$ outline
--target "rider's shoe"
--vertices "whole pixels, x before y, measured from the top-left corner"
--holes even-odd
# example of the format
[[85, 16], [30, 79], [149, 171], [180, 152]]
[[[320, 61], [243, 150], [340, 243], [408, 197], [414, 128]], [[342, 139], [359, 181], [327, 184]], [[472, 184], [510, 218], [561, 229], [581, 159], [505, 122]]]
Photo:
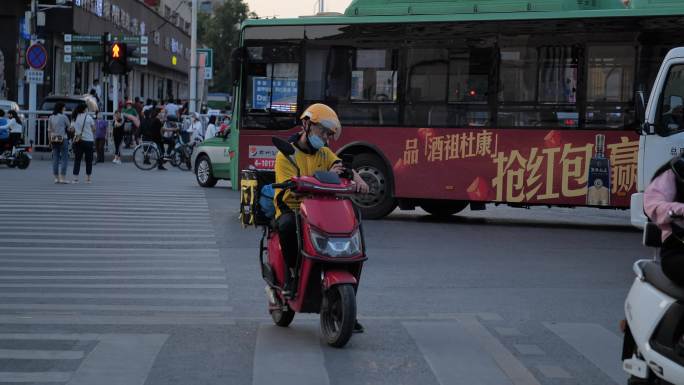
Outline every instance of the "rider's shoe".
[[158, 168], [158, 170], [167, 170], [163, 165], [159, 165]]
[[364, 328], [358, 321], [357, 319], [355, 322], [355, 324], [352, 332], [355, 333], [363, 333], [365, 329]]
[[282, 293], [284, 297], [289, 298], [289, 299], [294, 298], [294, 288], [295, 290], [294, 284], [295, 280], [293, 275], [291, 273], [287, 272], [286, 271], [287, 278], [286, 276], [285, 282]]

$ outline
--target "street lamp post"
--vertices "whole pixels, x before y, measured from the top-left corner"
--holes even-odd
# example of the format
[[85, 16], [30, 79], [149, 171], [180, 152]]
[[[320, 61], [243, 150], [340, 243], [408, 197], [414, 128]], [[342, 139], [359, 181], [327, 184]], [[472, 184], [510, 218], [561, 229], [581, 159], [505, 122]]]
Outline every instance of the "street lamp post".
[[190, 95], [189, 112], [196, 112], [197, 108], [196, 104], [197, 102], [197, 30], [197, 0], [192, 0], [191, 5], [191, 40], [190, 75]]

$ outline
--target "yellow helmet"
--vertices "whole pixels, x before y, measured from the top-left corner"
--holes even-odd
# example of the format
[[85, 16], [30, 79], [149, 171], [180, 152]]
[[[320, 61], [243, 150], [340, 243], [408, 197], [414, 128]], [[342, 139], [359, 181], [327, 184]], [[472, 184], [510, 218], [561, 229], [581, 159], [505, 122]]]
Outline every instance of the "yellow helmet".
[[331, 131], [334, 133], [334, 139], [336, 140], [341, 136], [342, 127], [337, 114], [333, 109], [326, 105], [321, 103], [316, 103], [307, 108], [300, 117], [301, 121], [307, 118], [313, 123], [318, 124]]

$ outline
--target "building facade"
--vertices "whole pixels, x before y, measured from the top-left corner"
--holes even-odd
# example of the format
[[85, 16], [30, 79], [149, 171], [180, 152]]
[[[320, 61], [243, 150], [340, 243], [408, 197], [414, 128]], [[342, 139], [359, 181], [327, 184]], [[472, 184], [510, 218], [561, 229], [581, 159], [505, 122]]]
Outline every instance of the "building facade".
[[[120, 77], [119, 99], [139, 97], [159, 100], [172, 98], [185, 99], [189, 96], [188, 80], [190, 51], [190, 38], [189, 7], [185, 1], [175, 0], [176, 14], [165, 12], [164, 2], [155, 0], [41, 0], [36, 2], [38, 10], [45, 15], [34, 18], [36, 34], [32, 37], [42, 41], [48, 52], [48, 64], [45, 69], [44, 84], [38, 87], [39, 100], [48, 95], [77, 95], [89, 92], [96, 79], [101, 83], [102, 98], [112, 99], [111, 77], [103, 72], [103, 56], [96, 56], [90, 61], [69, 61], [64, 58], [70, 54], [65, 49], [64, 34], [102, 36], [107, 33], [117, 36], [148, 36], [148, 65], [135, 65], [129, 73]], [[5, 0], [0, 8], [0, 33], [8, 39], [0, 39], [0, 98], [15, 100], [22, 106], [27, 107], [28, 86], [24, 80], [24, 72], [27, 68], [24, 54], [33, 39], [26, 31], [24, 20], [26, 11], [30, 10], [31, 0]], [[181, 16], [181, 9], [189, 16]]]

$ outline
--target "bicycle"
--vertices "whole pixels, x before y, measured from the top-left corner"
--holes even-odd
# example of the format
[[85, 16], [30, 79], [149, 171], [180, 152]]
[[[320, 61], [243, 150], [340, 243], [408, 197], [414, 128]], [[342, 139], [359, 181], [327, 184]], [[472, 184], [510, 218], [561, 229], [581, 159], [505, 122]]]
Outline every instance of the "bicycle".
[[143, 141], [140, 145], [136, 146], [133, 153], [133, 158], [135, 166], [140, 169], [145, 171], [150, 170], [157, 167], [163, 159], [156, 143], [149, 141]]
[[168, 155], [171, 165], [185, 171], [190, 171], [191, 167], [191, 156], [194, 148], [194, 144], [190, 144], [183, 141], [182, 136], [177, 133], [174, 134], [175, 143], [174, 147]]

